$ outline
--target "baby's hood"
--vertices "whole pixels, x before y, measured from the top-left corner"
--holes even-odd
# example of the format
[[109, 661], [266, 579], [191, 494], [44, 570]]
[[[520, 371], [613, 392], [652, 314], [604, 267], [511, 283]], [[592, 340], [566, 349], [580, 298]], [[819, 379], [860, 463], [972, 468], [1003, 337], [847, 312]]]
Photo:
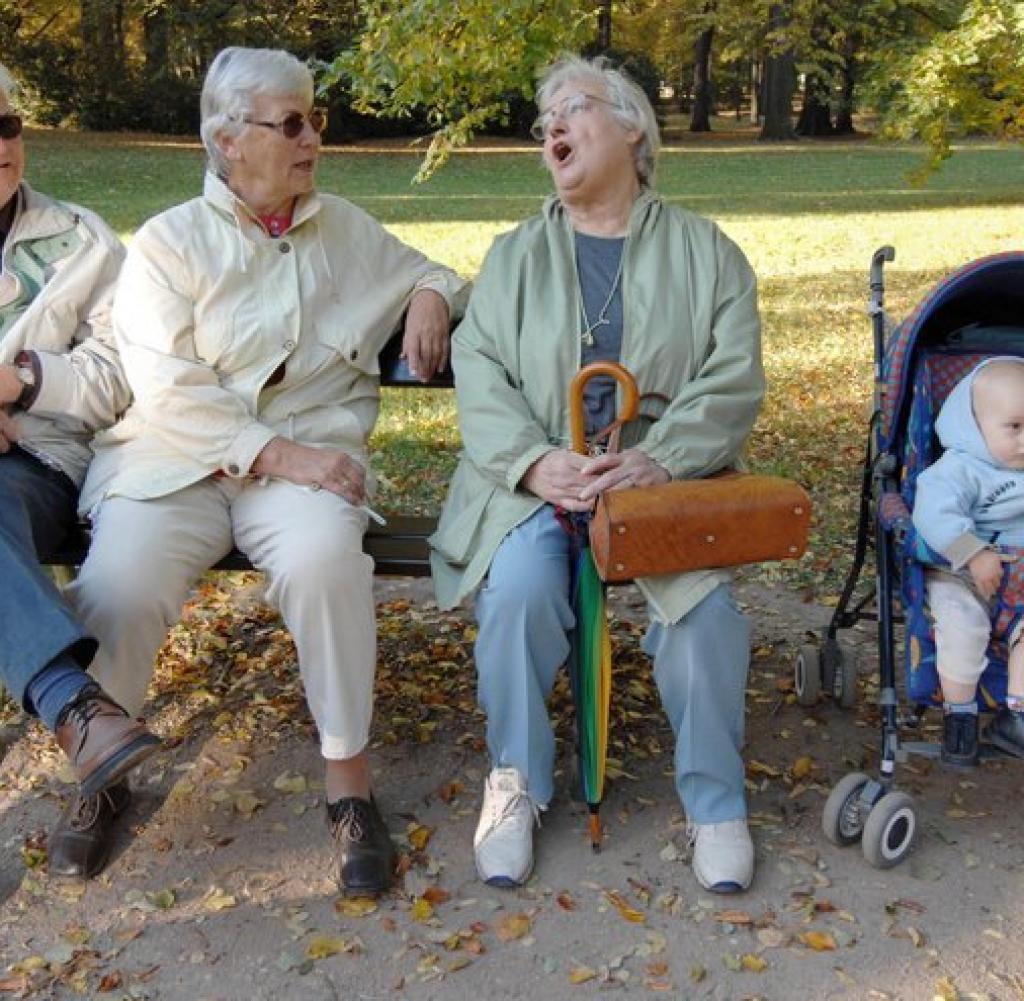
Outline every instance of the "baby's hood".
[[985, 367], [997, 361], [1010, 361], [1020, 363], [1021, 359], [1008, 356], [1000, 356], [987, 359], [979, 364], [958, 383], [943, 405], [935, 424], [935, 430], [944, 449], [952, 449], [969, 454], [993, 466], [999, 465], [990, 453], [976, 420], [972, 404], [972, 387], [977, 374]]

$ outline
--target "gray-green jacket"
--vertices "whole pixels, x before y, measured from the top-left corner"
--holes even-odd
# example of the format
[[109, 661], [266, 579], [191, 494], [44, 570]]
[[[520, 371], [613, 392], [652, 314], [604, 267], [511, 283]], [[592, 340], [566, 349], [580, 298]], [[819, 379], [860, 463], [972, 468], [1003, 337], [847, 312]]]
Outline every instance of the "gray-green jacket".
[[[519, 486], [524, 473], [541, 455], [569, 443], [568, 386], [580, 366], [578, 286], [571, 225], [560, 201], [552, 196], [540, 214], [497, 239], [488, 254], [465, 317], [453, 337], [453, 362], [464, 451], [454, 476], [438, 529], [431, 539], [433, 573], [438, 602], [444, 608], [457, 604], [480, 584], [501, 541], [545, 502]], [[640, 407], [645, 417], [626, 428], [621, 447], [639, 446], [676, 479], [699, 477], [736, 463], [760, 406], [765, 389], [754, 273], [739, 248], [708, 220], [664, 204], [656, 194], [644, 190], [634, 205], [629, 223], [622, 280], [624, 316], [621, 362], [635, 375], [642, 395], [655, 394]], [[648, 578], [637, 582], [661, 621], [676, 622], [729, 575], [723, 570]]]

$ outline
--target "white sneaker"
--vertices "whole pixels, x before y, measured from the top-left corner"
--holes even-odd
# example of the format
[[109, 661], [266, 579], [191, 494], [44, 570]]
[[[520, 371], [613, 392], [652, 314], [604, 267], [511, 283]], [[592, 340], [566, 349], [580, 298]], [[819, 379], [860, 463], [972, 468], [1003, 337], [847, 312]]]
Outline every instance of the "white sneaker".
[[512, 887], [523, 885], [533, 869], [533, 827], [539, 820], [538, 809], [528, 794], [523, 776], [516, 768], [494, 768], [485, 782], [483, 806], [474, 839], [476, 867], [481, 879], [491, 886]]
[[754, 870], [754, 850], [745, 818], [714, 824], [689, 824], [688, 834], [692, 848], [692, 869], [700, 885], [709, 891], [721, 893], [734, 893], [746, 890], [752, 881]]

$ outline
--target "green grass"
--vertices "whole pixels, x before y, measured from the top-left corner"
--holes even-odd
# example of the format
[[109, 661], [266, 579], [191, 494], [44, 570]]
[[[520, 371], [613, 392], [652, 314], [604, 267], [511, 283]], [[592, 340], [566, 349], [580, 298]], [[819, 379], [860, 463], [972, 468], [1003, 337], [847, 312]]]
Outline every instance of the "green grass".
[[[692, 143], [662, 153], [658, 188], [669, 201], [713, 217], [744, 248], [760, 278], [769, 395], [749, 447], [753, 466], [794, 476], [811, 489], [817, 509], [811, 554], [782, 576], [797, 584], [836, 583], [852, 546], [857, 495], [871, 393], [871, 334], [866, 316], [867, 266], [874, 248], [888, 242], [897, 248], [897, 261], [887, 269], [887, 303], [894, 316], [903, 316], [945, 271], [983, 254], [1024, 246], [1024, 151], [980, 143], [965, 146], [922, 188], [911, 186], [907, 175], [922, 162], [920, 150], [862, 142], [766, 146], [712, 138], [704, 145]], [[424, 186], [410, 186], [416, 154], [400, 146], [384, 151], [329, 149], [322, 160], [318, 183], [325, 190], [341, 193], [371, 211], [403, 239], [472, 277], [494, 237], [537, 209], [550, 188], [536, 151], [526, 146], [501, 152], [476, 150], [456, 155], [449, 166]], [[75, 135], [39, 131], [28, 136], [29, 178], [42, 190], [86, 204], [103, 214], [126, 238], [149, 215], [199, 192], [204, 157], [196, 144], [148, 137]], [[438, 510], [459, 446], [451, 393], [386, 392], [375, 440], [382, 477], [380, 507], [394, 510]]]

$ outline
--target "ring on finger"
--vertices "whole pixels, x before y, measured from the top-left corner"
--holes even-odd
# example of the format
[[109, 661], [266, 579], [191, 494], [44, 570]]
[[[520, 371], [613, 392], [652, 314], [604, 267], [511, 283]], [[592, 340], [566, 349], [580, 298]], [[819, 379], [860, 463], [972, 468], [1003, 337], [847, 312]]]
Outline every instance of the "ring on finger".
[[310, 491], [315, 492], [321, 490], [321, 484], [316, 481], [312, 481], [309, 485]]

